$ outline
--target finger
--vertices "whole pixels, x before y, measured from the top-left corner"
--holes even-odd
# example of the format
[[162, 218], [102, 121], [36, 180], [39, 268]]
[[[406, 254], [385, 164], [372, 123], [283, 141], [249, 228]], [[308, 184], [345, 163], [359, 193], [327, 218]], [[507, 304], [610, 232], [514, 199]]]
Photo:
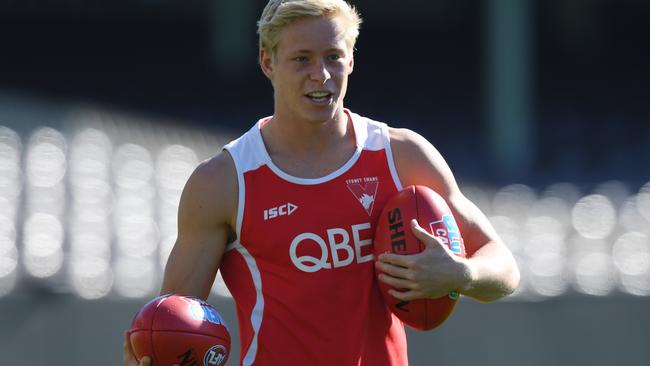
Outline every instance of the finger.
[[384, 274], [379, 274], [378, 279], [382, 282], [394, 288], [401, 289], [409, 290], [413, 290], [418, 285], [412, 281], [407, 280], [399, 278], [392, 277], [388, 275]]
[[413, 280], [413, 274], [410, 270], [400, 266], [398, 266], [383, 262], [378, 262], [374, 265], [382, 272], [393, 277], [405, 279], [409, 280]]
[[125, 357], [127, 353], [126, 351], [130, 349], [128, 342], [129, 344], [128, 339], [125, 338], [123, 342], [123, 350]]
[[423, 228], [421, 227], [416, 219], [412, 219], [410, 224], [413, 232], [417, 239], [421, 241], [426, 243], [432, 240], [432, 239], [438, 241], [440, 240], [435, 236], [428, 232]]
[[448, 246], [444, 244], [440, 238], [431, 234], [421, 227], [417, 221], [414, 218], [411, 222], [411, 227], [413, 232], [416, 237], [429, 248], [435, 249], [443, 249], [446, 253], [449, 249]]
[[428, 232], [423, 228], [419, 225], [419, 223], [416, 219], [412, 219], [410, 222], [411, 227], [413, 232], [417, 238], [421, 240], [426, 238], [433, 237], [433, 235]]
[[[123, 357], [125, 365], [137, 365], [137, 359], [133, 351], [130, 340], [130, 331], [125, 332], [124, 342], [123, 349], [124, 347]], [[151, 360], [149, 356], [145, 356], [140, 359], [139, 366], [151, 366]]]
[[413, 290], [403, 291], [399, 291], [394, 289], [390, 289], [389, 288], [388, 293], [395, 298], [402, 301], [410, 301], [424, 298], [424, 297], [421, 292]]
[[401, 291], [393, 289], [389, 289], [388, 293], [399, 300], [405, 301], [409, 301], [423, 299], [436, 299], [441, 298], [446, 296], [450, 296], [450, 292], [443, 292], [431, 294], [425, 294], [423, 291], [415, 289]]
[[130, 363], [130, 362], [134, 361], [135, 357], [134, 357], [129, 338], [129, 333], [128, 331], [124, 333], [123, 350], [123, 360], [125, 365]]
[[397, 266], [404, 268], [409, 268], [413, 266], [414, 262], [410, 255], [403, 255], [391, 253], [383, 253], [378, 256], [378, 261], [390, 264], [390, 265]]
[[129, 332], [127, 331], [124, 332], [123, 345], [123, 347], [126, 351], [126, 349], [130, 349], [129, 334]]

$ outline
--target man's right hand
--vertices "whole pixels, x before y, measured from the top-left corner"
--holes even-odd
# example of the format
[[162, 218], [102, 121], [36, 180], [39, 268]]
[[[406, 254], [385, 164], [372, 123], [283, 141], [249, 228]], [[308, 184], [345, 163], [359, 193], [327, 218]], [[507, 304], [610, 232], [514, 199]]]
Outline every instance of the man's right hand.
[[128, 333], [125, 333], [123, 348], [123, 356], [124, 366], [151, 366], [151, 359], [146, 356], [141, 359], [139, 364], [136, 358], [131, 347], [130, 341], [128, 337]]

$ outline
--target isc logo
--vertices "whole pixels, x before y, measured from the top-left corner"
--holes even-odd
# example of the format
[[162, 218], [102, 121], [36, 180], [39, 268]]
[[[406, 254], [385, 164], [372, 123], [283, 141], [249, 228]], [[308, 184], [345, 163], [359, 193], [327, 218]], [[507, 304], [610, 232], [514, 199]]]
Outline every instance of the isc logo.
[[298, 207], [298, 206], [291, 203], [286, 203], [286, 204], [271, 208], [264, 210], [264, 220], [269, 220], [281, 216], [287, 216], [292, 214]]

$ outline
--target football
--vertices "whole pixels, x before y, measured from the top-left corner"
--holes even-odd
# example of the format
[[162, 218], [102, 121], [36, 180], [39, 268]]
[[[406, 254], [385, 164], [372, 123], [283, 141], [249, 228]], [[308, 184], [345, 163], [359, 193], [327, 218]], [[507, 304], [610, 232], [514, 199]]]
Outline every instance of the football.
[[138, 360], [145, 356], [152, 357], [153, 365], [160, 366], [185, 365], [214, 366], [224, 366], [229, 356], [231, 338], [228, 328], [219, 313], [208, 303], [198, 298], [171, 294], [158, 297], [145, 304], [134, 317], [128, 335], [134, 354]]
[[[389, 252], [403, 255], [416, 254], [424, 250], [425, 245], [418, 240], [413, 233], [410, 225], [411, 219], [417, 219], [419, 225], [433, 235], [438, 237], [457, 255], [462, 256], [466, 255], [462, 237], [452, 213], [445, 200], [433, 190], [425, 186], [408, 186], [389, 199], [383, 209], [377, 225], [374, 240], [374, 256]], [[455, 292], [450, 293], [446, 296], [435, 299], [422, 299], [411, 301], [400, 301], [388, 293], [390, 286], [378, 280], [380, 289], [386, 303], [393, 313], [408, 326], [420, 330], [430, 330], [436, 328], [446, 320], [452, 312], [457, 302], [459, 294]]]

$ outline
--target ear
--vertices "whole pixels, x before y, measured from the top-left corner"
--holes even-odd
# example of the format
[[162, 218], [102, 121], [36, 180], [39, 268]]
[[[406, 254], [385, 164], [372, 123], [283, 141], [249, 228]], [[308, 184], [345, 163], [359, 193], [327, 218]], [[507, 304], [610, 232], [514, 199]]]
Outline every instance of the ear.
[[348, 75], [349, 75], [353, 72], [354, 66], [354, 57], [353, 54], [350, 58], [349, 65], [349, 70]]
[[261, 68], [263, 72], [267, 77], [268, 79], [273, 80], [273, 56], [269, 53], [263, 48], [261, 48], [259, 52], [259, 63]]

